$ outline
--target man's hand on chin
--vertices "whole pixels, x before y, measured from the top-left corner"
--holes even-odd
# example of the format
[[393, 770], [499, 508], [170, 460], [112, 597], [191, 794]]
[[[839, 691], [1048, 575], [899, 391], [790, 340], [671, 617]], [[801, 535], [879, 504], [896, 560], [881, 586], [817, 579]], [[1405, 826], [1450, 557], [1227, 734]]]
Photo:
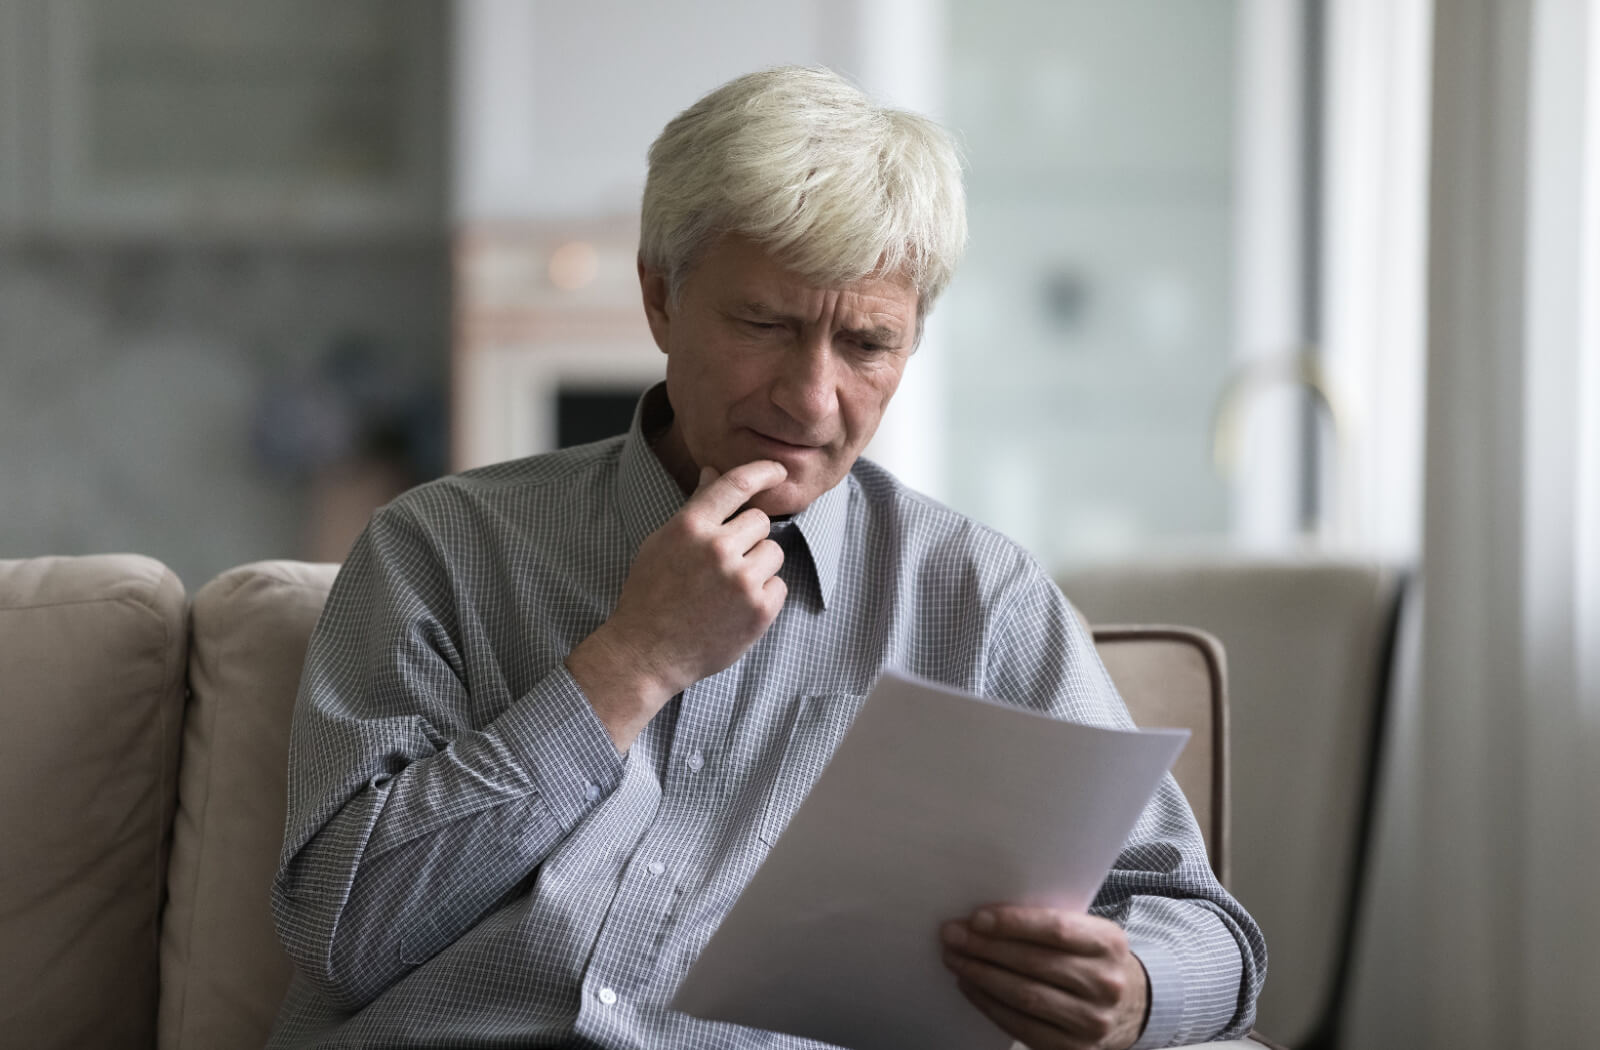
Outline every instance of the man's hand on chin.
[[762, 511], [746, 506], [753, 497], [785, 481], [787, 469], [777, 461], [759, 460], [738, 466], [719, 476], [713, 468], [702, 469], [699, 484], [679, 512], [642, 542], [610, 617], [567, 655], [566, 666], [605, 726], [618, 751], [625, 754], [643, 727], [672, 696], [732, 664], [769, 628], [785, 601], [787, 588], [778, 574], [784, 558], [781, 546], [769, 538], [770, 519]]
[[1103, 918], [1058, 909], [995, 905], [978, 909], [968, 919], [949, 922], [941, 929], [945, 964], [957, 975], [960, 990], [994, 1023], [1033, 1050], [1124, 1050], [1140, 1037], [1147, 1015], [1149, 988], [1143, 965], [1131, 951], [1123, 928]]

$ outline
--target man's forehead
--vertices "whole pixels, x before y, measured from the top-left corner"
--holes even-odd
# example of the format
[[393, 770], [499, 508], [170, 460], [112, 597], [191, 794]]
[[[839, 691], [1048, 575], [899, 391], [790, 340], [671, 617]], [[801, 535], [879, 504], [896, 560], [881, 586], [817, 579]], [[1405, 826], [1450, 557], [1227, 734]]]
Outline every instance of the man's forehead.
[[850, 312], [898, 316], [915, 310], [917, 293], [909, 281], [872, 276], [846, 284], [820, 284], [809, 281], [790, 271], [775, 269], [763, 272], [744, 271], [735, 275], [734, 280], [724, 287], [727, 298], [740, 305], [777, 312], [802, 312], [815, 309], [818, 304], [837, 299], [837, 307]]
[[821, 278], [794, 264], [782, 254], [770, 251], [755, 241], [737, 234], [724, 234], [715, 241], [701, 260], [702, 267], [708, 263], [722, 271], [721, 277], [762, 289], [771, 288], [794, 294], [812, 294], [820, 292], [846, 292], [859, 295], [916, 296], [915, 283], [909, 274], [898, 270], [893, 272], [873, 271], [858, 279], [842, 282]]

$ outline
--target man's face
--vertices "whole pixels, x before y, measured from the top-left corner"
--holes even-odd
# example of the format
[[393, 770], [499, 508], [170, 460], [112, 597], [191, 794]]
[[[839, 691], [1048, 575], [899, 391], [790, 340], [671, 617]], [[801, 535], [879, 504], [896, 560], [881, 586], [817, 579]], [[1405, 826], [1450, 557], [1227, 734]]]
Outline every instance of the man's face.
[[916, 337], [918, 296], [908, 280], [871, 278], [840, 288], [814, 288], [776, 262], [759, 246], [743, 238], [728, 235], [713, 243], [684, 283], [677, 304], [668, 300], [664, 275], [640, 266], [646, 312], [657, 345], [667, 354], [667, 390], [675, 419], [657, 449], [679, 483], [692, 490], [703, 465], [723, 472], [752, 460], [773, 459], [788, 468], [787, 480], [750, 502], [770, 515], [797, 513], [843, 478], [871, 438], [899, 382]]

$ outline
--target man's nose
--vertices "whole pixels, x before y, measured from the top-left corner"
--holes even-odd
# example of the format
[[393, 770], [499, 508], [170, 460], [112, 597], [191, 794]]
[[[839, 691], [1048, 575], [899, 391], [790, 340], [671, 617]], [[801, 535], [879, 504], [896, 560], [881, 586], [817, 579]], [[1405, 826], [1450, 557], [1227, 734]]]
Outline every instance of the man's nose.
[[836, 370], [840, 365], [832, 348], [830, 339], [825, 336], [809, 336], [798, 341], [787, 349], [772, 385], [771, 394], [774, 403], [796, 421], [813, 426], [831, 417], [837, 408]]

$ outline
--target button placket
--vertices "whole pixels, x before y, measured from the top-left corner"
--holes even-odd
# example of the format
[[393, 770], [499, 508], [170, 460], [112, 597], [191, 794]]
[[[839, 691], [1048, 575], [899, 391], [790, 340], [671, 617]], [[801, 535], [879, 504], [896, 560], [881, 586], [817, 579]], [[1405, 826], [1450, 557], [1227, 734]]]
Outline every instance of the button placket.
[[[593, 969], [586, 969], [585, 982], [592, 1010], [616, 1005], [619, 1010], [628, 1008], [621, 1000], [647, 986], [655, 969], [655, 952], [640, 953], [637, 946], [640, 931], [655, 931], [657, 941], [661, 940], [675, 901], [679, 865], [665, 861], [674, 855], [670, 844], [675, 838], [663, 829], [661, 821], [666, 793], [664, 789], [652, 816], [642, 819], [639, 836], [634, 843], [635, 857], [625, 861], [612, 903], [598, 929], [591, 954]], [[661, 768], [646, 750], [635, 756], [635, 764], [630, 767], [634, 778], [655, 780]]]

